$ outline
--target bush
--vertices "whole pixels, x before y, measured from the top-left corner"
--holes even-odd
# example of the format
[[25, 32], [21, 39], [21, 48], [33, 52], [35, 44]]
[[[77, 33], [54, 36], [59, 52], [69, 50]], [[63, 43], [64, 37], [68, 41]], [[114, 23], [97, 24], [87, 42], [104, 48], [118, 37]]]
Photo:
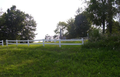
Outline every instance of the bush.
[[88, 48], [101, 48], [101, 47], [109, 49], [113, 49], [113, 50], [117, 49], [118, 50], [119, 49], [120, 50], [119, 46], [120, 48], [120, 34], [110, 34], [112, 35], [108, 34], [103, 34], [99, 33], [99, 30], [95, 29], [92, 31], [91, 31], [88, 42], [83, 45], [83, 47]]
[[96, 28], [91, 28], [88, 32], [89, 36], [89, 41], [94, 42], [92, 41], [97, 41], [101, 39], [101, 31], [98, 27], [98, 29]]

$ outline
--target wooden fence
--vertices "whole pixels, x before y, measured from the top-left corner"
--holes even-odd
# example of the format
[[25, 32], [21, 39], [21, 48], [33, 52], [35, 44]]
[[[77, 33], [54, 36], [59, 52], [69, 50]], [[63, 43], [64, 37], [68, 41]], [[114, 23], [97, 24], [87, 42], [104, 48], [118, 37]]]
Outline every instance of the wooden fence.
[[1, 44], [3, 47], [4, 43], [3, 45], [3, 40], [1, 40], [0, 42], [0, 46]]
[[[83, 38], [81, 39], [64, 39], [54, 40], [56, 39], [52, 40], [47, 40], [43, 39], [39, 40], [6, 40], [6, 44], [8, 47], [8, 44], [17, 44], [15, 45], [22, 44], [27, 44], [29, 46], [31, 44], [43, 44], [41, 45], [45, 46], [45, 44], [55, 45], [59, 45], [60, 48], [62, 44], [63, 45], [80, 45], [84, 44], [84, 42]], [[62, 41], [81, 41], [81, 43], [62, 43]], [[40, 42], [36, 43], [34, 42], [37, 41], [43, 41], [39, 43]], [[49, 43], [44, 41], [52, 41]], [[58, 40], [58, 44], [57, 42]]]

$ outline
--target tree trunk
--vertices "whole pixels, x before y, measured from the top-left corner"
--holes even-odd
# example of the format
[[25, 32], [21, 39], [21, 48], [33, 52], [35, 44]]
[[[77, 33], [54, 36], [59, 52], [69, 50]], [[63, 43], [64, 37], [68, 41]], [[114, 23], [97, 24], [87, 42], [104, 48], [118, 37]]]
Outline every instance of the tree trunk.
[[103, 35], [105, 32], [105, 19], [104, 18], [102, 23], [103, 25]]
[[108, 17], [109, 17], [108, 21], [109, 25], [108, 23], [109, 30], [109, 33], [112, 34], [112, 28], [113, 22], [112, 24], [113, 17], [112, 6], [112, 2], [108, 1], [108, 10], [109, 8], [108, 13]]
[[112, 33], [112, 20], [109, 24], [109, 31], [111, 35]]

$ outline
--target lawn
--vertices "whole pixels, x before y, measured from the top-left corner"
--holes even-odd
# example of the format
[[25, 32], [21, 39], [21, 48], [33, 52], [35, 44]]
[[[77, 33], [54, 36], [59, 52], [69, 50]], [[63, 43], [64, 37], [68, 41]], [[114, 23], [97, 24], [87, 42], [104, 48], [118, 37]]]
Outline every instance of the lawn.
[[23, 45], [17, 45], [19, 46], [14, 45], [11, 45], [7, 46], [0, 46], [0, 77], [120, 77], [120, 52], [116, 50], [110, 50], [103, 48], [88, 48], [90, 49], [83, 48], [80, 46], [63, 46], [60, 48], [59, 46], [55, 45], [45, 45], [45, 47], [44, 47], [41, 45], [29, 45], [31, 46]]

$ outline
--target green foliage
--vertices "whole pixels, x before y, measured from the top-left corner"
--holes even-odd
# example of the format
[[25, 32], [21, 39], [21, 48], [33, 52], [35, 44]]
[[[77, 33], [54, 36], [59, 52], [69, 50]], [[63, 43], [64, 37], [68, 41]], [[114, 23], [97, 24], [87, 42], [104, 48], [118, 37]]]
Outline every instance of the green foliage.
[[88, 31], [90, 27], [90, 23], [89, 23], [85, 14], [84, 13], [84, 12], [80, 14], [75, 17], [75, 25], [76, 35], [79, 37], [86, 37], [87, 35], [87, 31]]
[[101, 35], [101, 29], [97, 28], [99, 29], [91, 27], [91, 30], [90, 28], [88, 32], [89, 38], [90, 43], [91, 42], [100, 40], [101, 38], [102, 40]]
[[118, 15], [116, 14], [120, 12], [119, 10], [120, 6], [119, 7], [120, 4], [119, 3], [120, 1], [118, 0], [107, 0], [109, 1], [105, 0], [90, 0], [89, 3], [89, 5], [87, 9], [89, 16], [89, 20], [90, 18], [93, 23], [94, 24], [98, 26], [103, 26], [103, 33], [105, 33], [105, 27], [107, 24], [107, 28], [109, 31], [109, 33], [112, 33], [113, 20], [114, 16]]
[[[119, 22], [115, 21], [113, 23], [112, 29], [112, 33], [115, 34], [119, 34], [120, 32], [120, 26]], [[108, 30], [107, 28], [107, 32], [108, 34]]]
[[36, 23], [33, 18], [33, 17], [29, 15], [24, 13], [24, 12], [21, 11], [16, 9], [16, 6], [12, 6], [11, 8], [7, 10], [7, 12], [2, 15], [0, 19], [1, 23], [0, 21], [0, 39], [2, 40], [11, 39], [13, 40], [18, 39], [22, 40], [23, 39], [34, 39], [35, 35], [34, 31], [36, 30]]
[[70, 19], [66, 22], [68, 23], [67, 26], [68, 24], [67, 29], [68, 32], [67, 33], [67, 38], [76, 38], [77, 37], [77, 33], [75, 27], [76, 27], [74, 21], [75, 23], [75, 19], [71, 19], [73, 18]]
[[119, 56], [120, 52], [113, 50], [108, 50], [105, 48], [98, 48], [100, 49], [94, 48], [81, 48], [81, 46], [62, 46], [60, 49], [58, 46], [54, 45], [47, 45], [44, 47], [41, 45], [29, 45], [31, 46], [23, 45], [17, 45], [19, 46], [11, 45], [7, 46], [0, 46], [0, 77], [57, 77], [55, 76], [60, 77], [119, 77], [120, 75], [120, 66], [119, 68], [120, 62], [120, 58]]
[[60, 34], [60, 28], [62, 31], [63, 36], [65, 33], [64, 33], [67, 27], [67, 23], [65, 22], [60, 22], [57, 24], [57, 28], [53, 31], [57, 34]]
[[[105, 35], [101, 35], [95, 38], [91, 38], [89, 42], [88, 40], [88, 43], [84, 44], [83, 47], [88, 48], [106, 48], [112, 50], [120, 50], [119, 46], [120, 48], [120, 34], [114, 34], [110, 35], [106, 34]], [[97, 40], [96, 41], [96, 39], [97, 39]], [[91, 40], [92, 40], [92, 41], [91, 42]]]
[[90, 24], [87, 18], [87, 13], [85, 12], [82, 13], [75, 16], [75, 19], [71, 18], [66, 22], [59, 22], [57, 26], [57, 27], [54, 32], [57, 34], [60, 33], [60, 29], [62, 29], [63, 32], [66, 32], [62, 34], [64, 35], [62, 36], [66, 36], [68, 38], [73, 38], [86, 37], [87, 35], [87, 31], [89, 30], [90, 26]]

